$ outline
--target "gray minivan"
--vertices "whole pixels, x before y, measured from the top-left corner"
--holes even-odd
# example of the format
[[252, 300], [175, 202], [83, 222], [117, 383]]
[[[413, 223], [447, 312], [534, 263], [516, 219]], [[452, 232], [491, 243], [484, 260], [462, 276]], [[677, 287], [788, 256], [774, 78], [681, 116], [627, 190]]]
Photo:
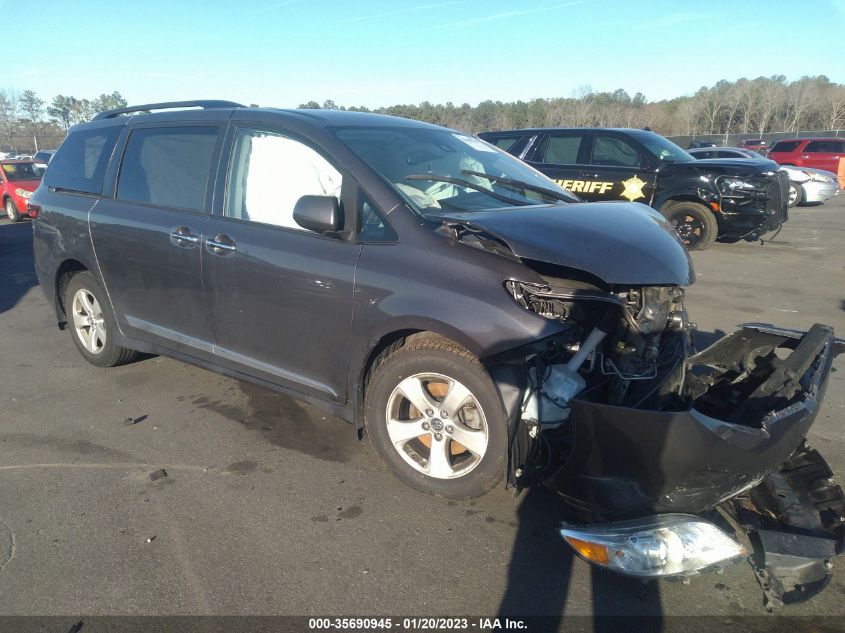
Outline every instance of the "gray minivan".
[[[753, 324], [696, 353], [683, 298], [695, 275], [688, 255], [664, 217], [643, 204], [618, 202], [585, 204], [534, 169], [478, 138], [453, 130], [394, 117], [348, 112], [246, 108], [229, 102], [201, 101], [136, 106], [107, 112], [71, 129], [31, 201], [37, 274], [48, 299], [83, 357], [102, 368], [130, 362], [139, 351], [162, 354], [294, 395], [352, 422], [400, 479], [421, 490], [455, 499], [482, 495], [505, 477], [508, 485], [523, 487], [543, 482], [557, 491], [573, 512], [560, 534], [585, 558], [620, 572], [643, 576], [686, 575], [741, 556], [742, 544], [706, 513], [750, 490], [763, 490], [768, 476], [793, 460], [822, 458], [801, 444], [820, 406], [837, 343], [831, 328], [817, 324], [806, 333]], [[817, 536], [838, 544], [839, 529], [815, 511]], [[741, 524], [773, 528], [769, 513], [738, 520]], [[830, 495], [832, 513], [840, 512], [841, 492]], [[797, 478], [791, 487], [822, 484]]]

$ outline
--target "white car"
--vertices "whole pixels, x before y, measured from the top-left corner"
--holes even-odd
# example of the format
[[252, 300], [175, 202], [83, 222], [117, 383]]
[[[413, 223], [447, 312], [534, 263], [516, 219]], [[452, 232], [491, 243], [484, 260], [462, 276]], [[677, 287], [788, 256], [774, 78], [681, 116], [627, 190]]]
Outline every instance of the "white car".
[[[837, 176], [831, 172], [813, 168], [782, 165], [777, 168], [787, 173], [790, 185], [789, 189], [788, 206], [793, 207], [800, 204], [819, 204], [839, 194], [839, 186]], [[688, 153], [698, 159], [723, 158], [731, 158], [767, 160], [758, 153], [747, 149], [726, 147], [691, 148]]]
[[839, 194], [839, 186], [837, 175], [831, 172], [814, 168], [787, 166], [781, 166], [780, 169], [788, 174], [790, 183], [789, 198], [789, 207], [801, 204], [819, 204]]

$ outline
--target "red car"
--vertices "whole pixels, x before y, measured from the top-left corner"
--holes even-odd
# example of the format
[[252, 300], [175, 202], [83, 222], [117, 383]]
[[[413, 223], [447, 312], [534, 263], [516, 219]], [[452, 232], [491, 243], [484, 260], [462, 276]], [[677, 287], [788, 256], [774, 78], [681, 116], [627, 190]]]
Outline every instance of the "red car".
[[44, 165], [30, 160], [1, 160], [0, 165], [0, 195], [4, 209], [10, 221], [16, 222], [29, 215], [26, 203], [39, 185], [45, 169]]
[[762, 151], [767, 150], [769, 146], [767, 144], [763, 139], [744, 139], [739, 143], [738, 147], [755, 151]]
[[768, 158], [780, 164], [815, 168], [837, 173], [840, 158], [845, 159], [845, 139], [839, 138], [811, 138], [809, 139], [786, 139], [778, 141], [772, 147], [768, 154]]

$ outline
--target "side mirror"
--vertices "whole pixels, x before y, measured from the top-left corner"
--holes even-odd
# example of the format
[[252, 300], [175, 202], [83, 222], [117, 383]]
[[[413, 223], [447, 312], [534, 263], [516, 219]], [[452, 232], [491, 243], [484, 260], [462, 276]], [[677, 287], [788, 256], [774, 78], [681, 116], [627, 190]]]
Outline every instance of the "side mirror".
[[323, 234], [340, 231], [343, 227], [343, 214], [338, 199], [333, 196], [306, 195], [299, 199], [294, 207], [293, 217], [297, 224], [303, 228], [319, 234]]

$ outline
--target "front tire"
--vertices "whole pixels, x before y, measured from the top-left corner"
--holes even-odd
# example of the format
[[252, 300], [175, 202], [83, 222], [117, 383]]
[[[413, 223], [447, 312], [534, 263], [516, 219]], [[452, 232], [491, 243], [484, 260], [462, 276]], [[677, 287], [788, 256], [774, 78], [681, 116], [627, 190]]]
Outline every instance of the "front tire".
[[112, 367], [129, 363], [137, 357], [137, 352], [115, 344], [116, 322], [105, 295], [91, 272], [84, 271], [72, 277], [66, 288], [64, 303], [70, 334], [78, 350], [89, 363], [99, 367]]
[[365, 402], [365, 414], [367, 433], [376, 451], [399, 479], [417, 490], [452, 499], [463, 499], [481, 496], [493, 488], [503, 477], [507, 448], [507, 431], [505, 414], [493, 382], [483, 366], [471, 353], [452, 342], [441, 338], [424, 338], [411, 342], [391, 353], [378, 365], [368, 385]]
[[14, 202], [11, 198], [7, 198], [5, 205], [5, 208], [8, 219], [12, 222], [17, 222], [21, 221], [22, 217], [17, 208]]
[[789, 183], [788, 200], [788, 207], [791, 208], [801, 204], [804, 200], [804, 193], [801, 185], [790, 181]]
[[712, 211], [702, 204], [689, 201], [676, 201], [668, 203], [662, 207], [661, 212], [672, 225], [685, 247], [689, 250], [704, 250], [710, 247], [716, 239], [718, 232], [718, 224]]

